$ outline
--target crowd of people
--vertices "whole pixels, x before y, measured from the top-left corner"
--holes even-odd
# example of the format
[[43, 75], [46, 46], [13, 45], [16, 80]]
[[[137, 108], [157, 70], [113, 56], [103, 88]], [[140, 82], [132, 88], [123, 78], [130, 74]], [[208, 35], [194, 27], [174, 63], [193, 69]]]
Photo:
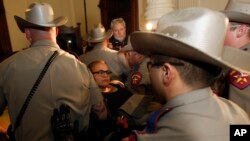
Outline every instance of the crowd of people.
[[87, 51], [78, 58], [60, 48], [56, 41], [59, 26], [63, 25], [68, 21], [65, 16], [54, 17], [53, 8], [47, 3], [31, 3], [26, 12], [25, 18], [15, 15], [15, 20], [21, 32], [23, 32], [30, 43], [30, 47], [14, 54], [0, 63], [0, 115], [5, 111], [7, 107], [11, 125], [7, 131], [0, 127], [1, 137], [5, 134], [9, 140], [35, 140], [76, 141], [80, 140], [95, 141], [150, 141], [154, 140], [189, 141], [228, 141], [230, 136], [229, 129], [231, 124], [250, 124], [250, 89], [250, 66], [248, 62], [250, 58], [249, 50], [250, 46], [250, 2], [244, 2], [233, 0], [229, 0], [225, 10], [221, 11], [195, 7], [176, 10], [166, 14], [158, 20], [157, 27], [154, 32], [136, 31], [127, 36], [126, 29], [126, 23], [123, 18], [116, 18], [111, 21], [110, 29], [106, 29], [99, 23], [93, 26], [86, 40], [88, 44]]

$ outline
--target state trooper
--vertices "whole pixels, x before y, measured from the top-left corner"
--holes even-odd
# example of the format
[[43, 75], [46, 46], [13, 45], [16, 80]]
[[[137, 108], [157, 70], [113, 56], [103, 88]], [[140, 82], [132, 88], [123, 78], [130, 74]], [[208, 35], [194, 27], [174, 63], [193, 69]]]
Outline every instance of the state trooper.
[[[228, 25], [228, 19], [222, 13], [205, 8], [189, 8], [173, 11], [163, 16], [159, 19], [156, 32], [146, 32], [142, 31], [134, 32], [131, 36], [131, 44], [135, 51], [142, 54], [150, 56], [150, 61], [147, 66], [148, 66], [151, 83], [157, 95], [158, 95], [167, 101], [162, 108], [156, 111], [151, 113], [148, 119], [147, 126], [144, 131], [135, 131], [128, 137], [123, 139], [123, 141], [150, 141], [154, 140], [161, 141], [169, 140], [174, 141], [205, 141], [209, 140], [218, 141], [225, 141], [230, 139], [229, 131], [230, 124], [250, 124], [249, 118], [245, 111], [236, 104], [230, 101], [220, 97], [214, 94], [210, 86], [216, 76], [220, 73], [220, 69], [227, 67], [239, 71], [250, 73], [250, 68], [249, 64], [246, 60], [250, 60], [250, 54], [240, 50], [230, 47], [223, 46], [223, 42], [226, 34], [226, 29]], [[237, 60], [234, 56], [238, 56]]]
[[[245, 2], [233, 0], [229, 0], [229, 1], [224, 11], [222, 11], [229, 19], [229, 26], [228, 26], [224, 44], [247, 52], [250, 53], [250, 2], [248, 1]], [[221, 87], [217, 91], [220, 95], [226, 98], [228, 98], [236, 103], [248, 113], [248, 114], [250, 118], [250, 75], [246, 73], [235, 70], [229, 69], [228, 69], [222, 73], [220, 78], [217, 80], [220, 80], [216, 83], [220, 85], [216, 87]], [[237, 58], [243, 55], [244, 54], [237, 56], [234, 57]], [[248, 60], [243, 60], [246, 61]], [[249, 63], [248, 66], [250, 65]]]

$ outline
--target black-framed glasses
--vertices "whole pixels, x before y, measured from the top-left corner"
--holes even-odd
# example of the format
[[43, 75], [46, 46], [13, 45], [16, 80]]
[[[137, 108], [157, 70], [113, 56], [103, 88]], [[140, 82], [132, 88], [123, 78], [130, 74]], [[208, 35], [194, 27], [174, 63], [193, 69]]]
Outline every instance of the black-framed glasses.
[[165, 61], [167, 62], [154, 62], [154, 63], [150, 61], [148, 63], [147, 61], [147, 66], [148, 70], [152, 68], [153, 67], [160, 67], [164, 65], [164, 63], [168, 63], [172, 65], [180, 66], [184, 66], [184, 64], [183, 63], [171, 62]]
[[92, 72], [94, 74], [104, 75], [107, 74], [108, 75], [112, 74], [112, 71], [108, 70], [104, 71], [106, 70], [98, 70], [100, 71]]

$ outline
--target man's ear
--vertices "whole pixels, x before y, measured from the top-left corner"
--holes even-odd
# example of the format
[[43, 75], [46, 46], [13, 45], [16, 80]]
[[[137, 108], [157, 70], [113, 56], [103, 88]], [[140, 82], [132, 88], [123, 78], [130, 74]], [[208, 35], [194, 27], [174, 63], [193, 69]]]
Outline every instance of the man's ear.
[[32, 42], [31, 33], [31, 31], [27, 28], [24, 29], [24, 30], [26, 37], [29, 42]]
[[165, 63], [163, 66], [162, 70], [163, 74], [162, 73], [163, 77], [163, 81], [164, 85], [168, 86], [172, 81], [174, 77], [175, 73], [174, 74], [174, 69], [172, 65], [168, 63]]
[[56, 37], [59, 33], [59, 29], [60, 28], [56, 27]]
[[237, 30], [236, 34], [237, 33], [236, 35], [238, 38], [248, 34], [249, 27], [248, 27], [245, 25], [241, 25]]

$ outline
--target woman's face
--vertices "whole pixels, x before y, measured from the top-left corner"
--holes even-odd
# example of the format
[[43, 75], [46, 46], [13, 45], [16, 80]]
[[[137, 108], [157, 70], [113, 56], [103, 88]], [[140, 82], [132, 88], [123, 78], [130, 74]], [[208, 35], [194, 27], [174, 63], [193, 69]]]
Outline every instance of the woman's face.
[[102, 63], [99, 63], [95, 64], [92, 68], [92, 70], [91, 70], [95, 80], [97, 84], [100, 88], [103, 88], [108, 86], [110, 82], [110, 74], [111, 72], [106, 64]]

